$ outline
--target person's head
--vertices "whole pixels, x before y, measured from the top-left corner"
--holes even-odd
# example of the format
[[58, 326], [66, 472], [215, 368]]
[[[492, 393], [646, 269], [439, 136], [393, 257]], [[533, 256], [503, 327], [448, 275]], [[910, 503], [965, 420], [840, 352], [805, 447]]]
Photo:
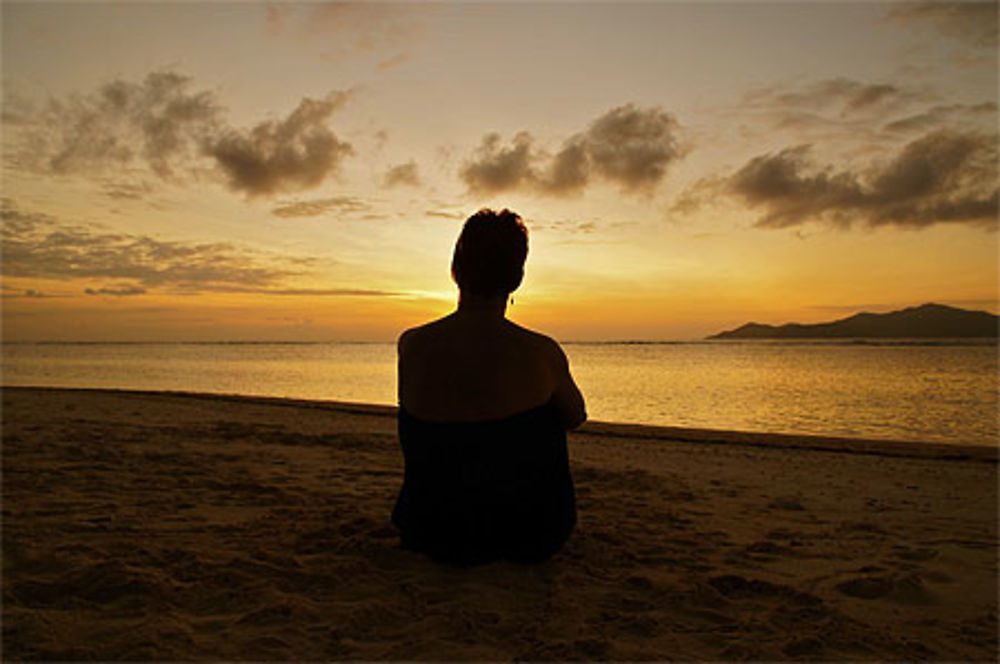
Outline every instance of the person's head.
[[518, 288], [523, 277], [523, 269], [528, 249], [528, 232], [520, 217], [507, 209], [497, 212], [490, 209], [482, 209], [466, 220], [456, 244], [451, 266], [453, 278], [463, 294], [484, 297], [506, 296]]

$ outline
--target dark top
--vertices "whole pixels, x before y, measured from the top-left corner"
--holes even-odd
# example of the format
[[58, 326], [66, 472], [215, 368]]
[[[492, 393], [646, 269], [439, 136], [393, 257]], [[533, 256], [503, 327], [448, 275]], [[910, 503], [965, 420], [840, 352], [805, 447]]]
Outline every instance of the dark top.
[[463, 565], [478, 564], [502, 558], [527, 563], [549, 557], [566, 541], [576, 521], [574, 491], [569, 469], [565, 430], [553, 403], [549, 403], [499, 420], [443, 423], [419, 420], [400, 407], [398, 425], [405, 466], [404, 481], [391, 517], [400, 531], [404, 547], [424, 552], [439, 561]]

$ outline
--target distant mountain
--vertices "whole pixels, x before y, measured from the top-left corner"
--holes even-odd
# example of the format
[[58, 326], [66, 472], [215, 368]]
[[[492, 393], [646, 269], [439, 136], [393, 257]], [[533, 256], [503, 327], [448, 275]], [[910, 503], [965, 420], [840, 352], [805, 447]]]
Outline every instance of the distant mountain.
[[816, 324], [804, 324], [792, 323], [776, 326], [753, 323], [748, 323], [738, 328], [709, 336], [708, 339], [872, 338], [997, 338], [1000, 327], [1000, 317], [987, 312], [966, 310], [939, 304], [930, 303], [882, 314], [861, 313], [839, 320]]

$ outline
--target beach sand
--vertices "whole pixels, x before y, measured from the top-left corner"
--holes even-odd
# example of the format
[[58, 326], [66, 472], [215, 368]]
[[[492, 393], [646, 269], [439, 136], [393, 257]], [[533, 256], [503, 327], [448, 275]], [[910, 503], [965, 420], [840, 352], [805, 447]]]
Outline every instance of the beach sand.
[[401, 549], [388, 517], [403, 474], [392, 408], [254, 398], [114, 391], [8, 388], [3, 390], [3, 659], [254, 660], [741, 660], [994, 660], [997, 652], [997, 450], [904, 446], [589, 424], [569, 439], [580, 521], [566, 547], [548, 562], [534, 566], [496, 563], [470, 569], [445, 568]]

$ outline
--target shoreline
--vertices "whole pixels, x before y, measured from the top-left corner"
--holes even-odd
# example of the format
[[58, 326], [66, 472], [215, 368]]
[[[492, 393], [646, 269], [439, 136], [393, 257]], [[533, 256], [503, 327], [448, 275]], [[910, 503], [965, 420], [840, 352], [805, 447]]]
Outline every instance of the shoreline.
[[[959, 443], [930, 442], [827, 436], [813, 434], [779, 433], [677, 427], [657, 425], [589, 420], [571, 433], [571, 437], [580, 435], [685, 444], [740, 446], [761, 448], [806, 450], [891, 457], [973, 461], [1000, 463], [1000, 445], [994, 446]], [[282, 406], [394, 418], [397, 411], [396, 406], [349, 401], [305, 399], [224, 393], [112, 388], [30, 386], [0, 386], [0, 393], [9, 391], [72, 392], [156, 397], [162, 396], [234, 403]]]

